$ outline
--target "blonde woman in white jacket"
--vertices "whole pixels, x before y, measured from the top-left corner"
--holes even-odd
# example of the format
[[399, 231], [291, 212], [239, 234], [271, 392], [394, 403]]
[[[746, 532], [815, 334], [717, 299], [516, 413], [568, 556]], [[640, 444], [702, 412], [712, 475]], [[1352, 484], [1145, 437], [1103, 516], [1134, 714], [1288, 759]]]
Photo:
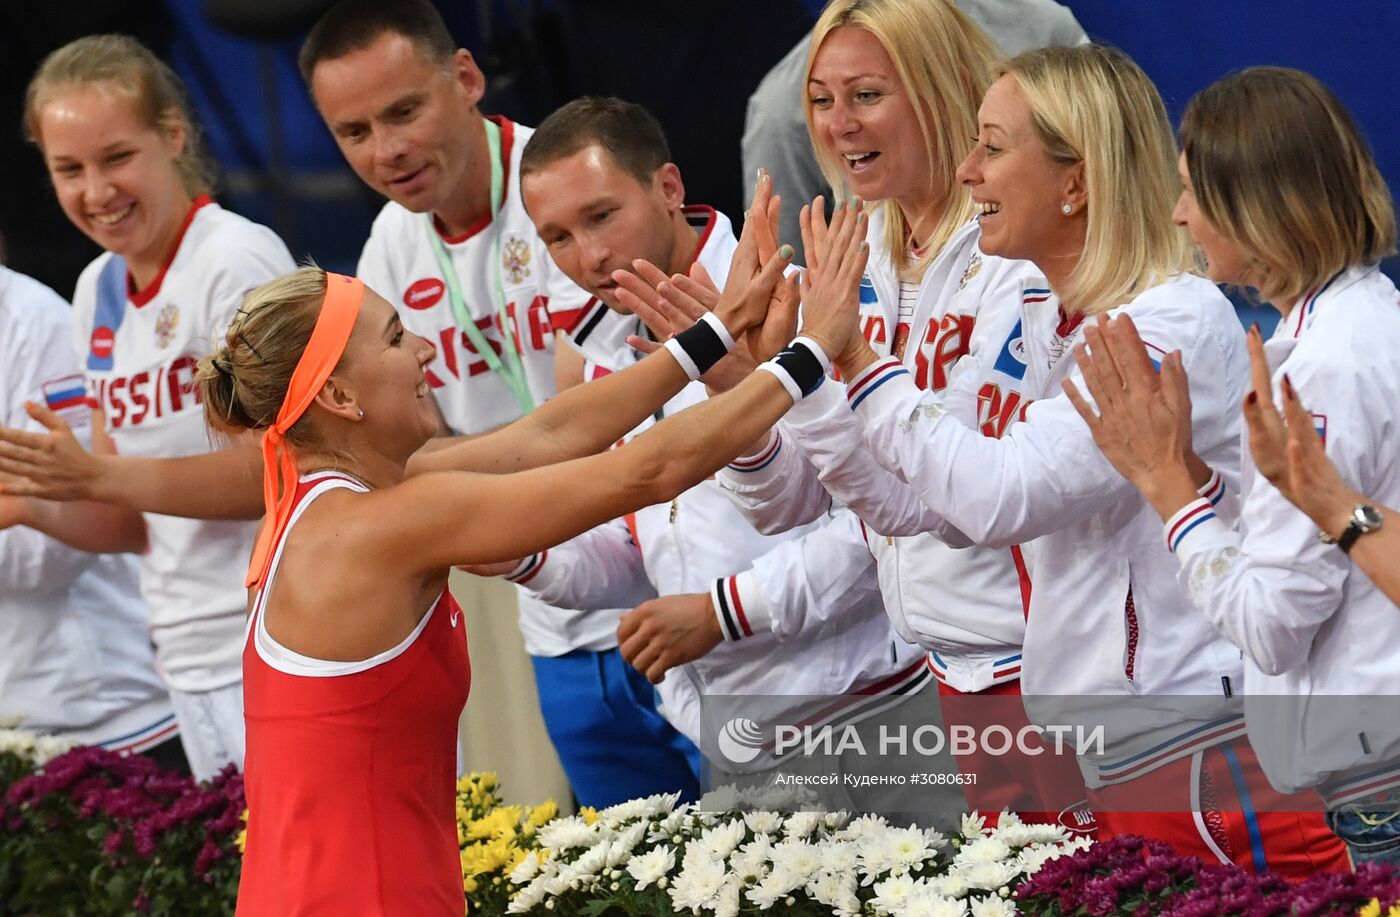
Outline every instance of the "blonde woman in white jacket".
[[[1034, 261], [1045, 273], [1048, 291], [1022, 296], [1020, 324], [942, 399], [920, 389], [899, 362], [880, 358], [857, 333], [854, 303], [826, 312], [804, 303], [806, 328], [841, 369], [854, 415], [847, 422], [865, 437], [866, 459], [848, 461], [848, 484], [870, 455], [908, 483], [902, 500], [893, 484], [864, 498], [883, 509], [888, 532], [929, 531], [952, 544], [1024, 544], [1031, 582], [1022, 676], [1033, 721], [1100, 723], [1106, 727], [1103, 752], [1080, 757], [1103, 836], [1129, 832], [1164, 838], [1182, 851], [1296, 875], [1346, 867], [1339, 844], [1329, 845], [1319, 813], [1256, 812], [1262, 806], [1310, 807], [1307, 800], [1264, 799], [1236, 693], [1243, 681], [1239, 655], [1175, 585], [1175, 562], [1161, 542], [1151, 508], [1101, 455], [1059, 385], [1073, 372], [1069, 351], [1082, 337], [1083, 318], [1093, 313], [1133, 314], [1155, 359], [1177, 350], [1200, 380], [1191, 418], [1198, 453], [1189, 484], [1217, 498], [1221, 490], [1205, 461], [1229, 475], [1238, 457], [1237, 396], [1242, 395], [1245, 352], [1242, 332], [1227, 301], [1206, 280], [1183, 273], [1189, 259], [1185, 239], [1168, 220], [1177, 189], [1172, 170], [1174, 148], [1160, 96], [1139, 68], [1118, 51], [1092, 46], [1027, 52], [1007, 63], [981, 106], [978, 146], [958, 172], [979, 206], [984, 251]], [[1022, 404], [999, 440], [968, 426], [959, 403], [1000, 395], [1004, 407], [1014, 391]], [[1161, 812], [1133, 812], [1148, 800]]]
[[[1252, 461], [1246, 456], [1238, 521], [1228, 519], [1197, 499], [1182, 478], [1192, 441], [1184, 424], [1180, 364], [1168, 363], [1161, 380], [1135, 357], [1137, 333], [1124, 319], [1091, 337], [1094, 353], [1080, 358], [1097, 410], [1081, 400], [1080, 410], [1105, 454], [1161, 515], [1181, 586], [1207, 619], [1245, 655], [1245, 722], [1269, 781], [1282, 792], [1317, 787], [1329, 805], [1329, 821], [1357, 860], [1400, 861], [1400, 665], [1400, 614], [1373, 581], [1354, 567], [1347, 553], [1387, 520], [1373, 504], [1400, 501], [1400, 466], [1394, 461], [1395, 395], [1400, 383], [1400, 296], [1376, 264], [1395, 248], [1396, 226], [1391, 196], [1354, 122], [1330, 91], [1306, 72], [1273, 67], [1247, 69], [1211, 85], [1192, 101], [1183, 120], [1180, 168], [1184, 188], [1174, 215], [1200, 246], [1212, 280], [1251, 287], [1283, 316], [1268, 342], [1252, 333], [1253, 383], [1244, 405]], [[1274, 405], [1283, 401], [1298, 443], [1302, 425], [1314, 450], [1320, 438], [1343, 491], [1357, 496], [1341, 513], [1325, 516], [1322, 529], [1293, 504], [1312, 505], [1312, 495], [1294, 492], [1285, 457], [1287, 432]], [[1192, 397], [1215, 381], [1193, 376]]]

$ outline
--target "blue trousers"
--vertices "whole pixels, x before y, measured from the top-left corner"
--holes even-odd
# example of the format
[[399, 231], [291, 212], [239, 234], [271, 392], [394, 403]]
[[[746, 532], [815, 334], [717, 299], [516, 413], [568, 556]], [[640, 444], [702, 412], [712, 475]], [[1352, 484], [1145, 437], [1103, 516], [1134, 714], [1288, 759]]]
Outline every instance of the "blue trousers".
[[682, 803], [699, 798], [705, 763], [700, 751], [657, 712], [654, 686], [623, 660], [617, 648], [597, 652], [580, 650], [557, 657], [532, 657], [544, 723], [580, 805], [602, 808], [636, 797], [680, 791]]

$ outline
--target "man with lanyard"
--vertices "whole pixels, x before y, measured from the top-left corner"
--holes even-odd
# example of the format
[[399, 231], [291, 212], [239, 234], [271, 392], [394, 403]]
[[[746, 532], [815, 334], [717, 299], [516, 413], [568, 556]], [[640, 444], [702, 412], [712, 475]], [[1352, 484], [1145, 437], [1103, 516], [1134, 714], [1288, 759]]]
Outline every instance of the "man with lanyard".
[[[627, 659], [659, 686], [664, 712], [674, 725], [702, 746], [720, 778], [768, 770], [785, 761], [768, 747], [740, 761], [719, 737], [720, 728], [738, 714], [763, 726], [807, 721], [814, 727], [854, 723], [909, 697], [932, 680], [916, 649], [894, 636], [888, 626], [867, 550], [854, 519], [841, 516], [780, 536], [763, 536], [746, 523], [713, 481], [705, 481], [665, 505], [654, 506], [520, 562], [507, 574], [549, 601], [568, 606], [601, 607], [619, 599], [624, 585], [643, 578], [663, 596], [626, 615], [619, 633]], [[521, 160], [522, 195], [541, 237], [561, 270], [596, 297], [578, 314], [555, 313], [558, 328], [585, 354], [584, 378], [590, 380], [631, 365], [638, 357], [625, 335], [647, 333], [630, 309], [613, 271], [646, 271], [634, 259], [724, 284], [736, 243], [728, 219], [707, 206], [684, 206], [684, 187], [659, 125], [642, 106], [611, 98], [582, 98], [569, 103], [548, 117], [535, 132]], [[684, 651], [676, 658], [654, 659], [637, 652], [628, 637], [643, 620], [675, 634]], [[695, 381], [658, 411], [658, 420], [706, 398], [705, 385]], [[617, 328], [602, 324], [608, 316], [626, 318]], [[448, 464], [449, 452], [430, 458]]]
[[[485, 80], [468, 51], [458, 49], [429, 0], [389, 4], [374, 0], [346, 0], [331, 9], [309, 33], [299, 63], [315, 102], [350, 165], [366, 183], [390, 199], [376, 220], [359, 262], [358, 276], [397, 307], [405, 327], [432, 342], [439, 351], [425, 373], [448, 436], [474, 436], [525, 414], [556, 391], [556, 361], [579, 363], [566, 347], [556, 355], [550, 310], [576, 311], [588, 297], [555, 268], [520, 202], [518, 162], [531, 130], [501, 117], [484, 117], [477, 108]], [[696, 795], [699, 756], [656, 712], [651, 691], [640, 700], [626, 681], [615, 635], [618, 609], [584, 612], [556, 609], [521, 594], [520, 627], [534, 666], [546, 726], [581, 804], [602, 806], [659, 791]]]

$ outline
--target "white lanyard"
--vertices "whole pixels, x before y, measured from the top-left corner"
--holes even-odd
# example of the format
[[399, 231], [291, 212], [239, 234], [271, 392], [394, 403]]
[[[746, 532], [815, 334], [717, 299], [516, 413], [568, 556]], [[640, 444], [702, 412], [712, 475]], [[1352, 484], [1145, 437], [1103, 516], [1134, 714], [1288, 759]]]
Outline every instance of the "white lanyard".
[[501, 159], [500, 127], [488, 119], [484, 119], [490, 164], [490, 208], [492, 231], [490, 271], [499, 327], [504, 338], [502, 350], [506, 360], [501, 359], [482, 333], [468, 310], [451, 259], [430, 214], [427, 227], [432, 247], [446, 286], [451, 307], [459, 325], [492, 371], [497, 374], [517, 401], [523, 414], [532, 411], [535, 405], [527, 384], [519, 353], [520, 342], [506, 312], [506, 299], [500, 266], [502, 229], [499, 217], [504, 198], [504, 169]]

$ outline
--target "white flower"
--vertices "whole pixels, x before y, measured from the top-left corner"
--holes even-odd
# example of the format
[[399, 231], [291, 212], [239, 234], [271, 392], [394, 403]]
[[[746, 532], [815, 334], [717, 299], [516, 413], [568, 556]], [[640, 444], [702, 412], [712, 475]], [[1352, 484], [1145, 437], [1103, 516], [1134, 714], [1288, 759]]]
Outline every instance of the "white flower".
[[886, 835], [890, 858], [897, 868], [913, 868], [921, 865], [932, 853], [929, 847], [927, 838], [921, 829], [912, 826], [904, 829], [890, 829]]
[[773, 849], [771, 838], [765, 834], [760, 834], [755, 839], [744, 845], [730, 859], [731, 867], [736, 876], [745, 881], [759, 881], [769, 872], [769, 864]]
[[606, 865], [610, 867], [615, 867], [627, 861], [636, 847], [642, 840], [648, 828], [648, 823], [644, 821], [638, 821], [621, 832], [610, 844], [607, 852]]
[[832, 908], [839, 914], [859, 914], [862, 905], [857, 895], [857, 884], [854, 874], [848, 872], [828, 871], [822, 873], [808, 884], [808, 893], [818, 902]]
[[986, 830], [986, 819], [975, 811], [962, 816], [960, 833], [966, 838], [970, 840], [982, 835]]
[[1025, 824], [1015, 813], [1003, 812], [997, 828], [992, 832], [992, 836], [1013, 847], [1022, 847], [1034, 843], [1047, 843], [1063, 841], [1069, 834], [1062, 826], [1053, 824]]
[[823, 868], [823, 861], [821, 848], [814, 844], [804, 840], [790, 838], [782, 841], [774, 847], [771, 856], [775, 872], [779, 870], [788, 870], [800, 877], [802, 883]]
[[940, 896], [954, 899], [963, 897], [967, 894], [968, 888], [967, 884], [962, 878], [960, 874], [951, 872], [948, 874], [927, 879], [927, 885], [932, 892]]
[[598, 820], [607, 825], [615, 826], [630, 820], [643, 817], [649, 814], [648, 798], [636, 798], [603, 809], [598, 812]]
[[1019, 874], [1017, 865], [1013, 862], [995, 862], [983, 861], [955, 866], [956, 874], [971, 888], [993, 891], [1015, 879]]
[[900, 830], [883, 826], [860, 841], [860, 870], [864, 875], [863, 885], [867, 885], [887, 873], [902, 873], [907, 871], [908, 867], [900, 865], [897, 856], [896, 844]]
[[806, 884], [806, 877], [793, 869], [775, 865], [774, 869], [755, 886], [747, 890], [747, 897], [760, 908], [766, 910], [774, 907], [779, 898], [783, 898]]
[[1026, 874], [1033, 874], [1044, 864], [1065, 854], [1064, 848], [1054, 844], [1032, 844], [1022, 849], [1014, 862], [1019, 872]]
[[795, 812], [789, 816], [784, 826], [784, 834], [790, 838], [804, 838], [809, 836], [822, 821], [824, 813], [809, 811]]
[[675, 866], [675, 858], [674, 849], [668, 846], [659, 846], [633, 858], [626, 864], [626, 872], [636, 881], [636, 889], [640, 891], [667, 875]]
[[737, 917], [740, 904], [740, 882], [731, 876], [719, 890], [712, 903], [716, 917]]
[[509, 875], [509, 881], [516, 886], [522, 886], [529, 882], [539, 873], [541, 863], [537, 851], [530, 851], [525, 858]]
[[893, 914], [901, 913], [915, 891], [915, 881], [905, 874], [891, 877], [875, 883], [873, 887], [874, 897], [870, 900], [879, 913]]
[[744, 822], [755, 835], [764, 834], [771, 834], [779, 830], [783, 823], [783, 817], [779, 813], [770, 811], [756, 811], [743, 814]]
[[1007, 844], [995, 837], [985, 837], [965, 843], [957, 852], [955, 860], [956, 864], [1003, 861], [1011, 856], [1011, 851]]
[[859, 859], [859, 852], [855, 844], [848, 841], [834, 839], [826, 841], [821, 845], [822, 863], [822, 870], [835, 873], [854, 875]]
[[705, 830], [693, 845], [698, 844], [700, 849], [714, 859], [722, 860], [728, 857], [743, 839], [747, 830], [744, 820], [736, 818], [728, 822], [719, 824]]
[[716, 895], [726, 879], [727, 872], [723, 863], [705, 858], [692, 858], [687, 856], [685, 866], [677, 877], [669, 892], [675, 910], [700, 908], [705, 905]]
[[971, 907], [971, 917], [1017, 917], [1017, 911], [1015, 906], [1012, 902], [996, 896], [987, 897], [973, 900]]
[[826, 815], [824, 820], [827, 831], [837, 831], [842, 829], [851, 819], [850, 813], [843, 811], [831, 812]]
[[738, 810], [743, 808], [743, 800], [736, 786], [732, 784], [726, 784], [712, 790], [703, 796], [694, 806], [694, 810], [699, 813], [725, 813]]
[[840, 838], [858, 842], [884, 831], [889, 826], [883, 817], [871, 814], [867, 814], [858, 817], [849, 822], [846, 826], [837, 836]]
[[904, 908], [898, 913], [899, 917], [964, 917], [968, 911], [964, 902], [938, 896], [924, 890], [915, 894]]
[[657, 843], [670, 840], [673, 836], [677, 834], [688, 818], [688, 812], [684, 809], [680, 809], [671, 812], [663, 819], [653, 824], [646, 838], [649, 843]]
[[590, 826], [580, 816], [571, 816], [563, 818], [557, 818], [540, 827], [537, 833], [540, 843], [545, 847], [558, 852], [576, 847], [585, 847], [596, 843], [600, 836], [600, 831], [596, 825]]
[[546, 893], [543, 882], [535, 881], [522, 889], [513, 897], [507, 909], [507, 913], [512, 914], [526, 913], [530, 911], [542, 902]]

